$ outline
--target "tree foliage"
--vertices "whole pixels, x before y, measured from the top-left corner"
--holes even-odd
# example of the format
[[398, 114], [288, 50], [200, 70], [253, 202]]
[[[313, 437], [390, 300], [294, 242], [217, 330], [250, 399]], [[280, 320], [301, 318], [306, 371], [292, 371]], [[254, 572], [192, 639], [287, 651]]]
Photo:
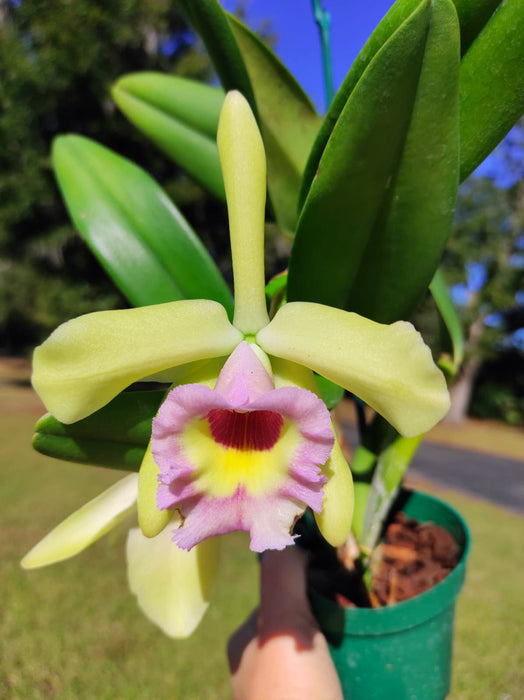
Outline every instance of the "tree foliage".
[[[483, 365], [482, 383], [492, 387], [493, 405], [491, 411], [487, 388], [475, 394], [482, 404], [481, 408], [472, 406], [473, 412], [504, 418], [510, 417], [508, 411], [501, 407], [511, 405], [511, 421], [516, 422], [524, 417], [524, 408], [517, 379], [524, 371], [523, 343], [519, 342], [524, 326], [524, 306], [522, 298], [524, 283], [524, 180], [520, 179], [516, 162], [520, 157], [520, 149], [524, 141], [524, 133], [520, 125], [496, 152], [494, 169], [482, 168], [489, 177], [472, 177], [460, 187], [455, 220], [455, 228], [444, 255], [443, 266], [448, 281], [451, 286], [463, 324], [466, 338], [466, 352], [465, 375], [473, 367], [472, 380]], [[513, 363], [520, 371], [504, 375], [497, 368], [496, 357], [509, 352]], [[490, 379], [489, 367], [497, 376]], [[513, 173], [510, 187], [508, 180], [509, 173]], [[504, 402], [495, 397], [505, 396]], [[511, 402], [507, 396], [514, 396]]]
[[[71, 132], [87, 135], [130, 157], [155, 175], [171, 192], [191, 206], [202, 201], [202, 192], [190, 186], [118, 113], [109, 95], [109, 87], [121, 74], [137, 70], [161, 70], [198, 78], [209, 77], [209, 61], [194, 49], [194, 36], [173, 3], [168, 0], [22, 0], [3, 0], [0, 4], [0, 198], [0, 350], [19, 351], [43, 338], [60, 322], [80, 313], [124, 304], [111, 283], [74, 233], [52, 177], [49, 155], [51, 142], [55, 134]], [[199, 217], [205, 230], [209, 218], [200, 207]]]

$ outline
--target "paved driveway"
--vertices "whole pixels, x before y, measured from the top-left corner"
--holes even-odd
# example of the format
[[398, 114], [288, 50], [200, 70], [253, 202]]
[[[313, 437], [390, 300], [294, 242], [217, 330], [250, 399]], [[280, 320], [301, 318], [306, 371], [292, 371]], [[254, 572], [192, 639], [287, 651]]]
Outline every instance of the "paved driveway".
[[[420, 447], [413, 460], [410, 470], [410, 474], [430, 480], [438, 484], [480, 497], [520, 513], [524, 513], [524, 454], [522, 461], [430, 443], [426, 441]], [[348, 440], [351, 445], [356, 444], [356, 430], [353, 426], [344, 426]]]

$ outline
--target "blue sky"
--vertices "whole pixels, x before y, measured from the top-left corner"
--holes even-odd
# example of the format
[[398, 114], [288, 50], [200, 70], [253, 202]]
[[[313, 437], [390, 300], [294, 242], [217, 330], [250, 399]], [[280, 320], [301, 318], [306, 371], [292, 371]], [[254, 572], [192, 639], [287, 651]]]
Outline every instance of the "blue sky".
[[[264, 20], [269, 19], [274, 33], [279, 37], [274, 50], [294, 75], [313, 101], [321, 113], [325, 112], [324, 93], [319, 33], [314, 20], [311, 0], [246, 0], [245, 5], [247, 9], [247, 22], [253, 29]], [[395, 0], [323, 0], [323, 7], [331, 14], [331, 32], [333, 67], [335, 90], [339, 86], [357, 54], [377, 24], [393, 4]], [[227, 11], [233, 11], [238, 0], [222, 0], [221, 4]]]

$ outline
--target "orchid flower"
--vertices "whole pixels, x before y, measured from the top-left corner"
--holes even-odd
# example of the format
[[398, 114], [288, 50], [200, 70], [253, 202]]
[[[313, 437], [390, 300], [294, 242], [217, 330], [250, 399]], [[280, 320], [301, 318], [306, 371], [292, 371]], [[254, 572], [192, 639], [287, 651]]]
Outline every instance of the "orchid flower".
[[186, 636], [196, 627], [208, 603], [218, 561], [219, 535], [236, 530], [248, 531], [252, 550], [280, 549], [293, 543], [292, 526], [308, 506], [312, 508], [324, 538], [335, 547], [346, 539], [352, 520], [352, 484], [350, 472], [337, 441], [326, 406], [318, 396], [313, 371], [355, 393], [387, 419], [402, 435], [413, 436], [428, 430], [449, 408], [445, 382], [420, 336], [409, 323], [379, 324], [345, 311], [313, 303], [285, 303], [270, 321], [265, 300], [263, 250], [266, 173], [264, 148], [253, 114], [242, 95], [231, 91], [224, 102], [217, 137], [228, 205], [235, 290], [235, 310], [232, 324], [221, 304], [208, 300], [187, 300], [140, 308], [88, 314], [61, 325], [34, 353], [33, 385], [52, 414], [64, 423], [76, 422], [96, 411], [135, 381], [157, 377], [175, 383], [153, 421], [152, 438], [138, 475], [128, 476], [64, 521], [28, 554], [22, 564], [29, 569], [72, 556], [99, 537], [134, 508], [137, 497], [139, 527], [129, 532], [127, 548], [129, 584], [147, 615], [171, 636]]

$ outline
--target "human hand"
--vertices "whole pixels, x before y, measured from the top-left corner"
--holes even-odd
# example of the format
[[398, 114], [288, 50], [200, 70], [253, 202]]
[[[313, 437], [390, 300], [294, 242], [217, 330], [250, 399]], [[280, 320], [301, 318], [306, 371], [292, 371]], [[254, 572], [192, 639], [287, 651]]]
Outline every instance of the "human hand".
[[261, 597], [260, 606], [230, 638], [227, 651], [232, 678], [234, 700], [342, 700], [343, 696], [339, 680], [328, 649], [326, 640], [311, 612], [306, 593], [306, 554], [296, 547], [289, 547], [282, 551], [266, 551], [261, 558]]

